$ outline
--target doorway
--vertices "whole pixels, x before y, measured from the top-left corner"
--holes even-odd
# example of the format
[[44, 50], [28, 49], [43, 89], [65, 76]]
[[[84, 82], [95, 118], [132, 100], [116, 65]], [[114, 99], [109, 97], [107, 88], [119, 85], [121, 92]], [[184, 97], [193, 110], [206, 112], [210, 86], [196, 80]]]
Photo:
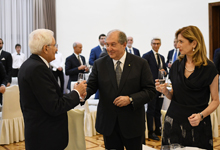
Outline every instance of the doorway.
[[213, 59], [215, 49], [220, 48], [220, 2], [216, 2], [214, 3], [209, 3], [209, 57], [212, 61]]

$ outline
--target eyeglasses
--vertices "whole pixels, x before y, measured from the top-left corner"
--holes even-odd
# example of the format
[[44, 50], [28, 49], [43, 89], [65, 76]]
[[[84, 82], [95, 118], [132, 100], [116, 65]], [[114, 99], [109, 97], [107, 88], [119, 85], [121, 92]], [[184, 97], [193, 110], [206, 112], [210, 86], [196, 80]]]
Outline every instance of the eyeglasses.
[[162, 43], [151, 43], [154, 45], [160, 45]]
[[57, 48], [58, 48], [58, 44], [52, 45], [48, 44], [50, 45], [46, 45], [49, 46], [53, 46]]

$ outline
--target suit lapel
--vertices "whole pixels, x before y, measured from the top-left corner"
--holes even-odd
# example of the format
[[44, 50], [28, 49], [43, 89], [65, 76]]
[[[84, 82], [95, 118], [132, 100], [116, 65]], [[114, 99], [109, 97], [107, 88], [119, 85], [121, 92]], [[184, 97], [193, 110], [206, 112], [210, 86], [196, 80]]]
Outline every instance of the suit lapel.
[[132, 66], [132, 62], [131, 55], [133, 55], [129, 53], [125, 54], [128, 55], [126, 57], [125, 64], [124, 65], [122, 74], [119, 87], [118, 92], [119, 94], [123, 88], [124, 85], [130, 72], [132, 67], [134, 66]]
[[158, 70], [159, 69], [157, 63], [156, 59], [152, 50], [151, 51], [151, 56], [152, 62], [155, 66]]
[[112, 60], [109, 56], [106, 62], [107, 68], [108, 68], [109, 76], [109, 77], [114, 88], [114, 89], [118, 89], [117, 83], [116, 80], [116, 74], [114, 69], [114, 65]]

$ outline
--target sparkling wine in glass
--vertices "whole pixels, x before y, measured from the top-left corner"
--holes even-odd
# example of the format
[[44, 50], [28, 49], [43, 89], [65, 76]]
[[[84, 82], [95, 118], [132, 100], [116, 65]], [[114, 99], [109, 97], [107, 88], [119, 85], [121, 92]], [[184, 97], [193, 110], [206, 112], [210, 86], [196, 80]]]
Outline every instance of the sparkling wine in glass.
[[[159, 70], [158, 75], [159, 82], [160, 84], [164, 84], [165, 82], [165, 72], [161, 70]], [[159, 95], [159, 98], [164, 98], [164, 95], [162, 93], [160, 97]]]
[[82, 82], [84, 79], [85, 81], [85, 75], [83, 73], [79, 73], [78, 76], [78, 84]]

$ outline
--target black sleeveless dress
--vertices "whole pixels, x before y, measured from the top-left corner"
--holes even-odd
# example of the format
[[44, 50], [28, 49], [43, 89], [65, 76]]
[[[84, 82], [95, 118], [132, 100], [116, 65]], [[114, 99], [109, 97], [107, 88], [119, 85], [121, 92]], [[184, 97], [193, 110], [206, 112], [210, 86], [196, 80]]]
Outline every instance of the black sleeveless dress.
[[207, 116], [198, 126], [194, 127], [191, 126], [187, 118], [194, 113], [198, 113], [204, 110], [208, 106], [210, 95], [210, 89], [209, 87], [213, 80], [217, 74], [217, 71], [215, 66], [212, 62], [208, 60], [208, 65], [206, 66], [195, 67], [194, 71], [187, 79], [184, 74], [186, 58], [185, 56], [181, 61], [175, 61], [171, 68], [170, 73], [170, 77], [172, 84], [173, 92], [173, 96], [165, 118], [163, 132], [162, 145], [169, 145], [175, 143], [177, 143], [183, 146], [199, 147], [199, 148], [211, 150], [213, 149], [213, 145], [212, 128], [211, 123], [210, 116]]

